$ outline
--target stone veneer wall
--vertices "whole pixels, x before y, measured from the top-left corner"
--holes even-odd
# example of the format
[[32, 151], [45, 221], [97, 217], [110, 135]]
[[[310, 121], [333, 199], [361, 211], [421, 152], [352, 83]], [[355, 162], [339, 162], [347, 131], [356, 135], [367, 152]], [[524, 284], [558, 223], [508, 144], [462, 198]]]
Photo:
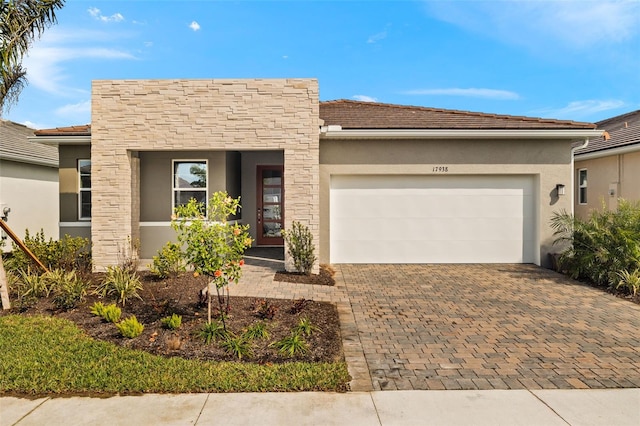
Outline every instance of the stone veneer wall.
[[296, 219], [309, 226], [317, 246], [319, 241], [319, 115], [318, 84], [316, 79], [285, 79], [215, 80], [95, 80], [92, 85], [92, 235], [94, 270], [101, 271], [121, 260], [120, 250], [126, 246], [128, 239], [139, 237], [139, 168], [138, 151], [195, 150], [284, 150], [285, 175], [285, 229]]

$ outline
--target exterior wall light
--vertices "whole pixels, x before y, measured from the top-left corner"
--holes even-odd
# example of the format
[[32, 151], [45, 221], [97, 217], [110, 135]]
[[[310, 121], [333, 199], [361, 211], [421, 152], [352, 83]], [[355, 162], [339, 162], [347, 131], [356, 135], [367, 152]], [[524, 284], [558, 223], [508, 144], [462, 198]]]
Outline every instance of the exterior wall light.
[[563, 184], [557, 184], [556, 187], [556, 191], [558, 196], [564, 196], [565, 194], [565, 185]]

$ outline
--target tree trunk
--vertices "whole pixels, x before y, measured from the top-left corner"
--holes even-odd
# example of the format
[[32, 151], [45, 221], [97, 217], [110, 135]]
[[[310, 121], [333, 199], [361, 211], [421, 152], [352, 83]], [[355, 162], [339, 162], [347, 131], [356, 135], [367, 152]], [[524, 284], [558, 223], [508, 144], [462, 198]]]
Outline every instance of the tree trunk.
[[9, 295], [8, 283], [6, 273], [3, 264], [1, 253], [0, 254], [0, 298], [2, 305], [3, 310], [7, 310], [11, 308], [10, 304]]

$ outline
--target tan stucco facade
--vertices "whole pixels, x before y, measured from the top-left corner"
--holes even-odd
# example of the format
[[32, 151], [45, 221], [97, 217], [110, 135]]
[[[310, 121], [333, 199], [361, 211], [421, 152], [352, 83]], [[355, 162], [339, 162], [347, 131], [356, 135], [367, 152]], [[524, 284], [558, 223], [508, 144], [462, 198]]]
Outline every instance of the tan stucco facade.
[[[24, 239], [27, 229], [31, 236], [42, 230], [46, 238], [58, 239], [59, 233], [57, 212], [59, 203], [58, 190], [58, 173], [57, 168], [0, 159], [0, 215], [4, 216], [3, 209], [10, 209], [6, 217], [8, 225], [19, 238]], [[5, 244], [2, 251], [6, 252], [12, 250], [11, 238], [4, 238]]]
[[146, 160], [167, 161], [158, 153], [170, 151], [190, 151], [189, 155], [205, 155], [220, 166], [214, 174], [212, 187], [238, 192], [239, 188], [231, 177], [237, 173], [232, 170], [240, 160], [229, 153], [270, 150], [281, 152], [285, 169], [285, 228], [295, 219], [308, 225], [317, 244], [319, 240], [319, 184], [318, 160], [319, 152], [318, 83], [312, 79], [295, 79], [257, 80], [148, 80], [94, 81], [92, 89], [91, 157], [92, 161], [92, 234], [94, 269], [100, 270], [117, 263], [128, 240], [141, 238], [140, 224], [143, 219], [161, 219], [141, 205], [140, 198], [150, 197], [147, 185], [153, 185], [154, 168], [147, 168]]
[[550, 140], [426, 140], [321, 140], [320, 171], [320, 262], [327, 262], [330, 258], [330, 192], [332, 175], [442, 175], [442, 172], [434, 172], [434, 167], [446, 166], [447, 175], [466, 175], [470, 176], [493, 175], [528, 175], [533, 177], [537, 201], [535, 232], [539, 254], [535, 258], [538, 264], [549, 266], [547, 253], [554, 252], [552, 230], [548, 224], [554, 212], [571, 209], [571, 196], [557, 196], [556, 184], [564, 184], [568, 189], [571, 181], [571, 164], [570, 141]]
[[[593, 155], [587, 159], [581, 160], [580, 156], [576, 157], [574, 164], [575, 188], [574, 194], [575, 206], [575, 216], [586, 219], [592, 210], [602, 210], [603, 207], [610, 210], [616, 210], [620, 199], [635, 201], [640, 201], [640, 146], [636, 151], [610, 155]], [[579, 194], [579, 171], [584, 169], [587, 173], [587, 203], [580, 203]]]

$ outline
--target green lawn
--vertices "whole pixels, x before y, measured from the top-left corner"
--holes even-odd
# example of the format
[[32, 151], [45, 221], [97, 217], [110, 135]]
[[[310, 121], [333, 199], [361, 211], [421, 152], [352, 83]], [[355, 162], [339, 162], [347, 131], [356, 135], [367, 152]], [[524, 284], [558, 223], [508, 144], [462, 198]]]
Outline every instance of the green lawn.
[[106, 342], [97, 341], [87, 336], [70, 321], [51, 317], [8, 315], [0, 318], [0, 393], [15, 393], [35, 395], [52, 394], [105, 394], [150, 392], [163, 393], [212, 392], [271, 392], [294, 391], [345, 391], [349, 376], [346, 363], [292, 363], [268, 365], [228, 362], [206, 362], [156, 356], [140, 351], [129, 350]]

